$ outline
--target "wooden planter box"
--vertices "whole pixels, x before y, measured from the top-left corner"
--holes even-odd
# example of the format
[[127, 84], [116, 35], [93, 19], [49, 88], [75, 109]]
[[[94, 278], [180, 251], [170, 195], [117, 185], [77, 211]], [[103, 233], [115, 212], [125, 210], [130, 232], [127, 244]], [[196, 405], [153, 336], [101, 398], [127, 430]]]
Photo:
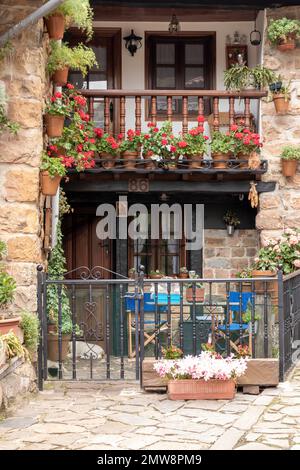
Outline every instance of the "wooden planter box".
[[172, 400], [203, 400], [214, 399], [212, 400], [221, 399], [233, 399], [235, 395], [235, 380], [210, 380], [206, 381], [202, 379], [197, 380], [195, 379], [188, 379], [186, 380], [169, 380], [168, 385], [168, 398]]
[[237, 379], [237, 386], [277, 386], [279, 382], [279, 363], [278, 359], [268, 358], [258, 358], [256, 359], [251, 359], [248, 361], [246, 373], [242, 376]]

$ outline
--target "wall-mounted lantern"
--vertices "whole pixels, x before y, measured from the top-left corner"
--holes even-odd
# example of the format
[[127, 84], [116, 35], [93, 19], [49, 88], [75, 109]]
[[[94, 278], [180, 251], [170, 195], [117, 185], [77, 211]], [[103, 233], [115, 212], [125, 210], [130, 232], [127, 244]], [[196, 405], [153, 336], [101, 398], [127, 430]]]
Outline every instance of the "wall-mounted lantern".
[[131, 34], [123, 38], [125, 42], [125, 46], [126, 48], [130, 53], [133, 57], [139, 48], [140, 49], [142, 46], [142, 37], [135, 35], [134, 31], [132, 30], [131, 29]]

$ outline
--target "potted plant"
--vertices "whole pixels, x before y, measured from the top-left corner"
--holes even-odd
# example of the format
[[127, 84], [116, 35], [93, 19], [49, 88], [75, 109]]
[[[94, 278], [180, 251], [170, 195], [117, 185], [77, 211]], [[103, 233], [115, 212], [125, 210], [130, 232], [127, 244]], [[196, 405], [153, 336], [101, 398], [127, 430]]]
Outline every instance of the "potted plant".
[[[248, 331], [252, 331], [252, 307], [251, 302], [248, 302], [247, 308], [245, 312], [242, 315], [242, 320], [244, 323], [248, 324]], [[254, 324], [254, 333], [257, 334], [258, 328], [258, 322], [260, 319], [261, 318], [260, 315], [255, 312], [254, 311], [254, 316], [253, 320]], [[248, 355], [250, 354], [246, 354], [246, 351], [244, 351], [245, 354], [243, 355]], [[240, 355], [242, 355], [240, 350]]]
[[179, 278], [185, 279], [189, 278], [189, 272], [187, 268], [185, 267], [181, 267], [180, 270], [179, 274]]
[[136, 268], [133, 267], [129, 269], [128, 272], [128, 276], [130, 279], [134, 279], [135, 277], [136, 272]]
[[51, 52], [48, 59], [47, 69], [52, 79], [56, 85], [62, 86], [66, 85], [68, 77], [68, 72], [70, 68], [78, 70], [82, 73], [83, 77], [87, 75], [88, 69], [97, 64], [96, 56], [92, 49], [80, 43], [76, 47], [72, 48], [68, 47], [67, 43], [58, 44], [56, 41], [51, 41]]
[[[148, 160], [145, 167], [151, 169], [156, 166], [167, 170], [176, 167], [178, 155], [177, 140], [174, 136], [172, 130], [172, 123], [168, 121], [162, 124], [160, 128], [157, 127], [155, 123], [148, 122], [148, 132], [143, 134], [141, 141], [142, 145], [142, 152], [144, 159]], [[151, 160], [149, 162], [149, 156]]]
[[[57, 362], [59, 359], [59, 318], [59, 301], [58, 284], [49, 284], [47, 290], [47, 308], [48, 328], [47, 345], [48, 359]], [[61, 286], [61, 326], [60, 324], [62, 337], [61, 344], [62, 353], [61, 358], [63, 362], [65, 360], [68, 352], [69, 343], [73, 329], [72, 316], [68, 294], [65, 286]], [[59, 221], [57, 225], [57, 241], [55, 246], [52, 250], [48, 266], [48, 275], [49, 279], [60, 280], [64, 279], [65, 268], [66, 262], [63, 249], [62, 242], [61, 222]], [[76, 327], [76, 332], [79, 333], [77, 325]]]
[[47, 133], [50, 138], [60, 137], [62, 134], [64, 125], [65, 117], [70, 116], [70, 109], [65, 99], [65, 95], [60, 92], [56, 92], [50, 99], [47, 103], [45, 112], [46, 128]]
[[117, 155], [119, 149], [120, 143], [116, 141], [114, 137], [108, 134], [103, 134], [97, 140], [96, 144], [96, 148], [99, 154], [101, 161], [103, 167], [107, 169], [114, 167], [115, 163], [115, 159]]
[[183, 358], [170, 360], [166, 359], [162, 359], [154, 363], [154, 368], [161, 378], [168, 378], [168, 398], [173, 400], [202, 399], [233, 399], [235, 395], [236, 379], [245, 373], [247, 366], [247, 360], [244, 358], [237, 358], [230, 356], [224, 358], [215, 352], [211, 351], [202, 351], [199, 356], [187, 356]]
[[63, 38], [65, 29], [65, 19], [64, 15], [60, 12], [58, 11], [54, 11], [54, 12], [45, 17], [45, 21], [50, 40], [60, 40]]
[[[67, 29], [74, 25], [86, 33], [87, 39], [91, 39], [93, 32], [93, 10], [90, 5], [90, 0], [65, 0], [55, 11], [46, 17], [46, 21], [47, 27], [49, 34], [52, 39], [62, 39], [63, 35], [64, 29], [62, 29], [62, 19], [57, 20], [56, 17], [63, 17], [65, 25]], [[61, 27], [55, 36], [53, 36], [53, 22], [57, 25]]]
[[23, 331], [24, 337], [24, 344], [30, 355], [31, 358], [35, 363], [36, 359], [37, 349], [39, 342], [39, 334], [40, 324], [37, 315], [30, 312], [25, 311], [21, 313], [21, 317], [20, 326]]
[[[236, 274], [236, 277], [242, 279], [250, 279], [252, 276], [252, 270], [251, 266], [240, 271]], [[241, 285], [243, 293], [244, 292], [252, 292], [252, 285], [250, 281], [242, 281]], [[237, 283], [236, 287], [239, 292], [240, 289], [240, 283]]]
[[169, 347], [165, 348], [162, 347], [161, 349], [162, 355], [164, 359], [170, 359], [168, 360], [178, 359], [182, 358], [184, 356], [183, 351], [179, 348], [171, 344]]
[[[186, 301], [191, 303], [196, 302], [203, 302], [204, 300], [205, 290], [202, 283], [198, 282], [190, 282], [187, 287], [186, 290]], [[199, 275], [194, 271], [189, 271], [189, 279], [198, 279]]]
[[[0, 82], [0, 136], [2, 134], [1, 133], [7, 131], [14, 135], [16, 135], [20, 128], [19, 124], [8, 119], [7, 114], [7, 98], [4, 85]], [[0, 56], [1, 54], [1, 47], [0, 49]]]
[[233, 138], [230, 133], [224, 133], [217, 131], [213, 133], [211, 145], [211, 149], [214, 167], [219, 169], [223, 169], [227, 168], [227, 164], [229, 159], [233, 154], [234, 148], [234, 142]]
[[292, 146], [285, 146], [282, 150], [280, 157], [281, 157], [282, 171], [283, 175], [287, 177], [291, 177], [295, 175], [296, 174], [298, 161], [300, 160], [300, 147]]
[[[15, 332], [16, 334], [20, 334], [19, 326], [20, 318], [19, 316], [6, 318], [8, 317], [4, 313], [5, 308], [12, 302], [16, 288], [16, 283], [14, 278], [7, 272], [2, 263], [0, 263], [0, 335], [6, 334], [11, 330]], [[0, 240], [0, 261], [2, 261], [6, 254], [6, 243]]]
[[277, 114], [286, 114], [288, 111], [291, 98], [290, 81], [285, 85], [281, 76], [279, 75], [274, 83], [270, 84], [269, 89], [270, 87], [270, 99], [273, 100], [275, 108]]
[[149, 277], [152, 279], [160, 279], [165, 276], [165, 273], [161, 271], [158, 269], [154, 270], [151, 270], [149, 274]]
[[50, 157], [44, 152], [42, 156], [41, 171], [41, 177], [42, 193], [48, 196], [52, 196], [56, 195], [59, 186], [62, 178], [66, 175], [66, 169], [60, 157], [54, 158], [56, 157]]
[[240, 221], [237, 216], [233, 211], [229, 210], [225, 213], [223, 219], [226, 225], [228, 235], [231, 236], [234, 234], [235, 229], [240, 223]]
[[12, 331], [10, 331], [5, 334], [2, 337], [3, 343], [4, 341], [6, 355], [8, 359], [11, 359], [15, 357], [23, 358], [28, 359], [28, 354], [27, 350], [23, 347], [21, 342], [17, 335]]
[[262, 145], [260, 135], [254, 132], [252, 132], [248, 129], [241, 126], [236, 125], [232, 125], [230, 129], [230, 134], [233, 141], [233, 147], [235, 156], [239, 159], [239, 168], [249, 168], [254, 169], [259, 168], [260, 164], [260, 157], [259, 157]]
[[244, 91], [258, 89], [263, 89], [273, 82], [275, 75], [273, 71], [268, 68], [261, 65], [258, 65], [252, 68], [247, 67], [249, 66], [236, 64], [227, 69], [224, 73], [224, 83], [227, 90], [238, 91]]
[[201, 168], [203, 156], [207, 151], [207, 144], [208, 136], [203, 135], [204, 128], [203, 127], [204, 119], [202, 116], [198, 116], [198, 126], [189, 130], [177, 144], [178, 151], [179, 155], [181, 155], [187, 158], [189, 162], [189, 168], [193, 169], [197, 169]]
[[127, 169], [131, 170], [135, 168], [140, 152], [142, 140], [141, 134], [139, 131], [135, 131], [130, 128], [127, 132], [127, 136], [124, 140], [121, 135], [118, 137], [121, 137], [118, 150], [120, 154], [123, 161], [123, 166]]
[[271, 20], [267, 30], [268, 38], [271, 44], [276, 46], [278, 50], [282, 52], [295, 49], [296, 45], [296, 41], [300, 36], [300, 23], [298, 20], [290, 19], [284, 17], [277, 20]]

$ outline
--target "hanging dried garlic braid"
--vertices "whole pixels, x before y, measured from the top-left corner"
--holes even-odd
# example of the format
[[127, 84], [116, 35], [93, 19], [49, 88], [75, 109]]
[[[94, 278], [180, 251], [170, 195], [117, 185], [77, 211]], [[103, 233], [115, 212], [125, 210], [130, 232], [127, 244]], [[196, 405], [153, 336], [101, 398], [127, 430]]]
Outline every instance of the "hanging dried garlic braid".
[[248, 197], [249, 202], [250, 201], [252, 209], [258, 207], [259, 200], [258, 198], [258, 194], [256, 188], [257, 184], [252, 181], [250, 183], [250, 189]]

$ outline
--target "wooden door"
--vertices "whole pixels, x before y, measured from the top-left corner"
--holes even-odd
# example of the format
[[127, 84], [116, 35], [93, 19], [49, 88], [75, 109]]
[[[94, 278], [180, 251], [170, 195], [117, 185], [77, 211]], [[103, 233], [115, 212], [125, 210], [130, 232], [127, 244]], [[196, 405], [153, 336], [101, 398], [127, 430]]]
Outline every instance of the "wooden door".
[[[112, 260], [112, 244], [111, 240], [98, 240], [96, 233], [96, 226], [100, 219], [94, 215], [76, 213], [66, 216], [63, 225], [64, 245], [67, 264], [68, 278], [75, 279], [79, 279], [87, 273], [92, 277], [100, 276], [105, 279], [111, 278]], [[81, 340], [91, 343], [96, 343], [105, 349], [104, 343], [105, 331], [105, 306], [106, 290], [102, 287], [90, 287], [86, 286], [76, 286], [76, 311], [77, 323], [83, 332]]]

